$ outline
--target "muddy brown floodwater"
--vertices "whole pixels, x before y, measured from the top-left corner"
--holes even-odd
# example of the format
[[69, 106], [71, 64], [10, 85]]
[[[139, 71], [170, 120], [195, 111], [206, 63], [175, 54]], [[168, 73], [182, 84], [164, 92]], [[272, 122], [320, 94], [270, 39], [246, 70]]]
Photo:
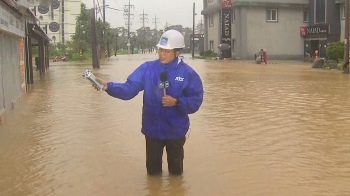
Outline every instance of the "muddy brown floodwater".
[[[217, 61], [193, 60], [185, 57], [185, 61], [195, 68], [202, 78], [205, 91], [204, 103], [197, 113], [191, 116], [191, 127], [189, 137], [185, 145], [184, 174], [180, 177], [169, 176], [164, 160], [164, 174], [160, 177], [147, 177], [145, 165], [145, 140], [140, 132], [141, 122], [142, 92], [131, 101], [123, 101], [110, 97], [105, 92], [96, 92], [80, 74], [92, 65], [73, 65], [69, 63], [53, 64], [44, 77], [37, 76], [35, 83], [29, 91], [23, 95], [17, 107], [7, 115], [6, 121], [0, 127], [0, 195], [8, 196], [75, 195], [97, 195], [101, 196], [118, 195], [210, 195], [269, 196], [341, 196], [350, 195], [350, 80], [348, 75], [344, 75], [337, 71], [319, 70], [311, 69], [309, 64], [287, 62], [263, 66], [245, 62], [226, 63]], [[113, 58], [94, 73], [108, 80], [123, 81], [141, 62], [157, 57], [150, 55], [132, 55]]]

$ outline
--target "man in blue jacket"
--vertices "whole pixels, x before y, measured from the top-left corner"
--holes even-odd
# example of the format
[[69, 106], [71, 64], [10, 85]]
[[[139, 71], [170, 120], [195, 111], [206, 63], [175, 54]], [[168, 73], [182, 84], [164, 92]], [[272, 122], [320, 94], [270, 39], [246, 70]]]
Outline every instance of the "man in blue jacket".
[[135, 97], [140, 91], [144, 90], [143, 100], [142, 123], [142, 132], [145, 136], [146, 140], [146, 161], [147, 173], [150, 175], [162, 174], [162, 158], [164, 146], [166, 148], [169, 174], [181, 175], [183, 171], [184, 148], [183, 148], [190, 123], [188, 115], [197, 112], [203, 101], [203, 86], [199, 75], [188, 65], [183, 62], [179, 57], [181, 49], [185, 47], [183, 34], [175, 30], [168, 30], [162, 35], [158, 44], [157, 43], [159, 58], [158, 60], [146, 62], [137, 68], [127, 79], [125, 83], [106, 82], [98, 78], [104, 86], [104, 90], [111, 96], [124, 100], [129, 100]]

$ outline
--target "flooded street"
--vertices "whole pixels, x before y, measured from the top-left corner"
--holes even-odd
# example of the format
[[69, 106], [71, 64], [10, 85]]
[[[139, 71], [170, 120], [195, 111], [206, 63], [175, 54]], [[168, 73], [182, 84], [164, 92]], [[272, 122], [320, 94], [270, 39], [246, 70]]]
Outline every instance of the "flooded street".
[[[337, 71], [311, 69], [309, 64], [278, 63], [265, 66], [235, 61], [228, 63], [216, 61], [192, 60], [185, 57], [185, 62], [189, 63], [199, 74], [203, 81], [205, 94], [203, 105], [197, 113], [191, 116], [191, 129], [185, 145], [184, 174], [180, 177], [169, 176], [165, 152], [163, 162], [163, 176], [148, 177], [146, 172], [145, 153], [145, 138], [140, 132], [141, 122], [142, 92], [131, 101], [123, 101], [110, 97], [104, 92], [96, 92], [81, 74], [92, 65], [70, 65], [69, 62], [51, 66], [49, 71], [42, 79], [38, 76], [32, 88], [21, 99], [15, 109], [8, 114], [4, 124], [0, 125], [0, 196], [82, 195], [86, 196], [143, 195], [196, 195], [279, 196], [345, 196], [350, 194], [350, 77]], [[145, 61], [157, 57], [153, 55], [114, 56], [106, 65], [101, 65], [101, 69], [92, 71], [97, 75], [108, 80], [123, 82], [136, 67]]]

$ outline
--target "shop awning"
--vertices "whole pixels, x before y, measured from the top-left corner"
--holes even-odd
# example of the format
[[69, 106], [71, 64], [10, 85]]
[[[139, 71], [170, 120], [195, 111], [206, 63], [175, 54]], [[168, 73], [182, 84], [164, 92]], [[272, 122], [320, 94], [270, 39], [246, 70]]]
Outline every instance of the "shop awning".
[[215, 13], [220, 11], [221, 9], [221, 8], [220, 4], [215, 4], [207, 6], [204, 10], [201, 11], [201, 15], [206, 15]]

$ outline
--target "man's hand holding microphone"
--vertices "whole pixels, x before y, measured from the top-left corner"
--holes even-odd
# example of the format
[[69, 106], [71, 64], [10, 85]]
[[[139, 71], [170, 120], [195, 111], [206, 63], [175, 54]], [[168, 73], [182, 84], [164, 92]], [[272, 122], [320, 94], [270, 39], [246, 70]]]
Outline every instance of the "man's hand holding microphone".
[[165, 89], [164, 90], [164, 95], [162, 99], [162, 103], [164, 107], [171, 107], [177, 105], [178, 100], [174, 98], [169, 95], [166, 94], [166, 89], [169, 85], [168, 79], [167, 76], [167, 72], [162, 72], [160, 75], [161, 88]]

